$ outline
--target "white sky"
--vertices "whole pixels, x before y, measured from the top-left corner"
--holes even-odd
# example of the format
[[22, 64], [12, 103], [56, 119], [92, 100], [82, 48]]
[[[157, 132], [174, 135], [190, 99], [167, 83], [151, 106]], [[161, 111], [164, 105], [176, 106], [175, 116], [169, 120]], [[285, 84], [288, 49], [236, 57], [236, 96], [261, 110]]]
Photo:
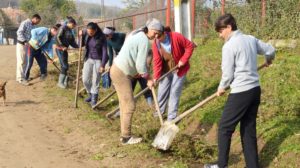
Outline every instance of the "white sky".
[[[124, 3], [123, 5], [122, 0], [104, 0], [105, 5], [113, 6], [117, 6], [122, 8], [123, 6], [124, 8]], [[91, 3], [95, 3], [100, 4], [101, 2], [101, 0], [76, 0], [78, 1]]]

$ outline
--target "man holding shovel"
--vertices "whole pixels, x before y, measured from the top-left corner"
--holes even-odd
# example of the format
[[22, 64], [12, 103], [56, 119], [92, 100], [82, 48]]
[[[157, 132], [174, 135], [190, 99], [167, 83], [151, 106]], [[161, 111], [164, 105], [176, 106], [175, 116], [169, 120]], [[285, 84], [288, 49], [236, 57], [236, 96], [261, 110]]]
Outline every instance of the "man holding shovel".
[[218, 133], [218, 164], [210, 164], [204, 165], [204, 168], [223, 168], [228, 167], [228, 163], [231, 140], [231, 138], [237, 124], [240, 123], [240, 132], [243, 150], [247, 168], [259, 168], [257, 147], [256, 128], [256, 121], [257, 113], [260, 101], [261, 90], [259, 84], [259, 76], [257, 70], [257, 55], [260, 54], [265, 56], [266, 60], [265, 66], [270, 65], [275, 56], [275, 49], [271, 46], [250, 35], [245, 35], [237, 29], [235, 18], [230, 14], [226, 14], [219, 17], [215, 24], [215, 29], [219, 34], [220, 37], [226, 41], [222, 49], [222, 77], [218, 88], [217, 95], [222, 96], [227, 88], [231, 87], [231, 91], [229, 95], [219, 124]]
[[131, 36], [127, 38], [119, 54], [115, 59], [110, 72], [111, 74], [111, 78], [117, 93], [119, 101], [121, 114], [120, 113], [121, 133], [121, 143], [125, 145], [130, 144], [136, 144], [141, 142], [142, 138], [133, 137], [131, 133], [131, 127], [132, 117], [135, 110], [135, 102], [133, 94], [132, 85], [132, 78], [142, 77], [148, 80], [149, 85], [153, 85], [147, 68], [147, 55], [149, 48], [149, 40], [153, 40], [162, 30], [163, 26], [157, 19], [150, 19], [147, 23], [145, 27], [134, 31]]
[[32, 30], [31, 33], [31, 38], [29, 41], [28, 53], [27, 60], [27, 65], [25, 71], [25, 80], [29, 81], [31, 67], [32, 67], [34, 59], [35, 58], [40, 68], [40, 79], [44, 81], [47, 75], [47, 60], [43, 52], [47, 53], [51, 56], [53, 56], [53, 45], [55, 42], [55, 37], [59, 28], [62, 25], [58, 24], [51, 28], [41, 27]]

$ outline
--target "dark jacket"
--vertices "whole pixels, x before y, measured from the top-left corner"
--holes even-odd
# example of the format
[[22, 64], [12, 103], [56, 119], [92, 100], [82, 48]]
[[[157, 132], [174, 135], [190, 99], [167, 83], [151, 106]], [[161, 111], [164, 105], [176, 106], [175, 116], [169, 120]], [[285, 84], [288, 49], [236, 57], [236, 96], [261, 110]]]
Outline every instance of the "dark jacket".
[[70, 45], [74, 48], [79, 48], [78, 44], [76, 43], [74, 35], [71, 29], [69, 28], [65, 25], [63, 27], [62, 25], [58, 32], [56, 38], [56, 43], [58, 46], [65, 47], [69, 47]]
[[124, 33], [114, 33], [112, 39], [108, 40], [107, 41], [108, 48], [109, 54], [109, 65], [111, 66], [113, 62], [113, 50], [114, 50], [117, 56], [120, 51], [124, 43], [126, 36], [126, 34]]
[[[101, 62], [101, 66], [104, 68], [108, 60], [107, 49], [107, 42], [105, 36], [105, 35], [100, 32], [102, 30], [98, 30], [94, 37], [96, 41], [96, 46], [97, 54], [99, 55]], [[88, 41], [92, 38], [87, 34], [86, 30], [83, 30], [82, 39], [82, 46], [85, 46], [84, 56], [84, 60], [86, 61], [89, 57], [89, 47], [87, 47], [86, 45], [90, 42]]]

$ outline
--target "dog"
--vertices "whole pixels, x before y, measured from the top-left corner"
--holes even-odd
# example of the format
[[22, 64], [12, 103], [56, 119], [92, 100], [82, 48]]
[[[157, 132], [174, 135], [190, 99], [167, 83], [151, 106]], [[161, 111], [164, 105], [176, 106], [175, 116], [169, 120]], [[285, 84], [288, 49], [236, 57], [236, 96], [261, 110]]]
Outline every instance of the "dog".
[[3, 106], [6, 106], [6, 92], [5, 88], [7, 81], [5, 81], [5, 82], [0, 84], [0, 98], [3, 97]]

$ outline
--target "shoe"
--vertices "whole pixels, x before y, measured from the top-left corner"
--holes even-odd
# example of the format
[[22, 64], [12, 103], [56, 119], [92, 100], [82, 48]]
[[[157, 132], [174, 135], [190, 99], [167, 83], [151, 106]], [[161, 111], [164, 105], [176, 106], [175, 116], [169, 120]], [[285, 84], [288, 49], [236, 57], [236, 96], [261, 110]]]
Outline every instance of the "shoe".
[[91, 94], [91, 102], [90, 103], [92, 107], [96, 105], [98, 100], [98, 94]]
[[68, 85], [68, 81], [69, 77], [67, 76], [66, 76], [63, 83], [64, 83], [64, 84], [67, 89]]
[[61, 74], [59, 75], [59, 79], [57, 85], [57, 86], [63, 89], [66, 89], [66, 86], [64, 85], [64, 81], [66, 77], [66, 75], [65, 74]]
[[24, 80], [19, 81], [19, 83], [25, 86], [29, 86], [29, 82], [27, 80], [23, 79]]
[[132, 137], [132, 136], [127, 138], [123, 137], [120, 139], [120, 140], [123, 146], [124, 145], [129, 145], [136, 144], [140, 143], [143, 139], [138, 137]]
[[89, 92], [88, 95], [88, 96], [84, 101], [88, 103], [91, 102], [92, 96]]
[[[220, 167], [216, 164], [206, 164], [205, 163], [204, 168], [218, 168]], [[229, 167], [224, 167], [227, 168]]]
[[120, 116], [120, 111], [118, 111], [111, 117], [114, 118], [119, 118]]
[[153, 106], [153, 98], [151, 97], [147, 97], [146, 100], [148, 105], [151, 107]]
[[45, 81], [47, 77], [47, 74], [41, 74], [40, 79], [41, 81]]

